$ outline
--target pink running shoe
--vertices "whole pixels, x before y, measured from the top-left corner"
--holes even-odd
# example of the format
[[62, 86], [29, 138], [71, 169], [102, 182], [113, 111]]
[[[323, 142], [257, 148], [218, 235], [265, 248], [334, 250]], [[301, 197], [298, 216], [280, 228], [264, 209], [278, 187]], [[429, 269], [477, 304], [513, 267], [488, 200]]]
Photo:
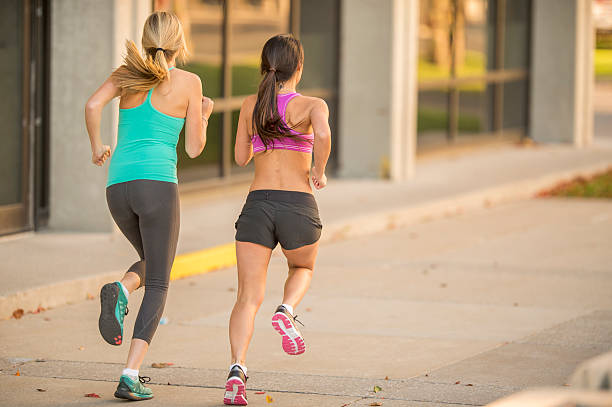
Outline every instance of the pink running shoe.
[[295, 323], [298, 322], [296, 318], [288, 312], [286, 308], [281, 305], [276, 309], [276, 311], [272, 318], [272, 325], [277, 332], [282, 336], [282, 347], [285, 352], [290, 355], [298, 355], [304, 353], [305, 349], [305, 343], [303, 337], [297, 328]]
[[246, 394], [246, 385], [247, 377], [239, 366], [234, 366], [230, 371], [226, 383], [223, 403], [226, 405], [248, 405]]

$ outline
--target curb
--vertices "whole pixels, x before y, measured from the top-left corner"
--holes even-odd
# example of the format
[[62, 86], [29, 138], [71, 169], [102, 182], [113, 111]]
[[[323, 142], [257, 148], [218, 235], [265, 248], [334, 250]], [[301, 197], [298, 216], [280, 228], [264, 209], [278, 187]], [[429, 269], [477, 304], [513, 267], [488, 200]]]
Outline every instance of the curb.
[[[320, 242], [325, 243], [377, 233], [443, 217], [453, 216], [472, 210], [535, 197], [538, 192], [557, 183], [570, 180], [578, 176], [589, 177], [609, 169], [612, 162], [601, 162], [597, 164], [559, 172], [535, 178], [484, 189], [443, 199], [354, 217], [338, 222], [327, 224]], [[0, 297], [0, 319], [10, 319], [14, 310], [21, 308], [26, 312], [36, 312], [40, 307], [47, 308], [84, 300], [96, 295], [103, 284], [120, 278], [123, 272], [109, 272], [85, 278], [60, 282], [50, 285], [38, 287], [6, 296]], [[194, 252], [177, 255], [171, 273], [171, 280], [202, 274], [221, 269], [232, 267], [237, 263], [233, 242]]]

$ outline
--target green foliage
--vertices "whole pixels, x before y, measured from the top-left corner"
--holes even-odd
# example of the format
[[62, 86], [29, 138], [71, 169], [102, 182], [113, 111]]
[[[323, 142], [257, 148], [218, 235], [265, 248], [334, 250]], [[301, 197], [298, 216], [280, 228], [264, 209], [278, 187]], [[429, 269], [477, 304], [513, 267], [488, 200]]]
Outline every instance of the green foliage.
[[[417, 131], [420, 132], [436, 130], [446, 130], [448, 126], [448, 112], [445, 110], [435, 109], [419, 108], [417, 122]], [[480, 120], [477, 116], [469, 115], [459, 115], [458, 124], [458, 128], [460, 132], [478, 132], [482, 131]]]
[[612, 198], [612, 170], [587, 180], [582, 178], [573, 181], [567, 184], [560, 186], [551, 192], [551, 195], [556, 196], [574, 197], [593, 198]]
[[596, 49], [595, 52], [594, 59], [595, 73], [596, 79], [612, 79], [612, 49]]

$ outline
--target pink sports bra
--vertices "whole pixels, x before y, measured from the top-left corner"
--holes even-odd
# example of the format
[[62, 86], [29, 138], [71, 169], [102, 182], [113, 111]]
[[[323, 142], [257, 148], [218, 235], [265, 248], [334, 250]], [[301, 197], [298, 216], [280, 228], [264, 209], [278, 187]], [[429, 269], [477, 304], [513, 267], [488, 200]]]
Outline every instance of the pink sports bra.
[[[274, 139], [272, 145], [268, 146], [268, 149], [281, 149], [290, 150], [308, 153], [312, 153], [313, 147], [314, 134], [301, 134], [297, 131], [291, 130], [292, 134], [300, 135], [304, 140], [283, 137], [283, 138]], [[285, 118], [286, 107], [290, 100], [299, 95], [299, 93], [289, 93], [285, 94], [277, 94], [277, 103], [278, 111], [283, 121], [286, 123]], [[265, 151], [266, 148], [258, 134], [254, 134], [252, 138], [253, 150], [254, 153]]]

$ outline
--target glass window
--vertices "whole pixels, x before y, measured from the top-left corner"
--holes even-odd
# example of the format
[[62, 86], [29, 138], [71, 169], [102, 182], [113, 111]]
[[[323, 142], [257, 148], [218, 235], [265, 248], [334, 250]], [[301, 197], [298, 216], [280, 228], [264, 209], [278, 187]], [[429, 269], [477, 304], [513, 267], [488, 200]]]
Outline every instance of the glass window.
[[503, 86], [503, 127], [506, 129], [526, 129], [527, 125], [528, 91], [528, 82], [524, 80], [505, 83]]
[[445, 88], [438, 90], [423, 90], [419, 92], [418, 99], [417, 127], [418, 135], [419, 148], [426, 148], [437, 145], [446, 143], [448, 135], [448, 117], [449, 111], [448, 107], [449, 93]]
[[460, 89], [459, 96], [458, 135], [460, 137], [473, 136], [480, 133], [488, 133], [492, 132], [493, 113], [493, 85], [487, 85], [484, 81], [476, 83], [463, 85]]
[[513, 0], [506, 2], [506, 15], [505, 24], [506, 28], [504, 44], [504, 68], [508, 69], [527, 68], [529, 59], [529, 21], [530, 0]]
[[266, 41], [274, 35], [289, 33], [289, 16], [291, 4], [290, 0], [236, 0], [232, 3], [231, 18], [231, 31], [230, 58], [232, 74], [232, 95], [236, 96], [252, 94], [257, 92], [260, 76], [259, 68], [260, 64], [261, 50]]
[[[427, 148], [438, 143], [442, 145], [456, 141], [468, 141], [482, 136], [501, 135], [504, 129], [526, 129], [527, 80], [530, 12], [531, 0], [420, 0], [421, 11], [419, 33], [419, 67], [418, 148]], [[523, 73], [508, 82], [495, 80], [490, 73], [502, 73], [506, 69], [523, 69]], [[451, 120], [451, 112], [456, 112], [457, 117]], [[505, 24], [497, 24], [498, 20]]]
[[457, 76], [472, 76], [485, 75], [487, 68], [492, 69], [494, 66], [492, 62], [494, 53], [489, 51], [489, 45], [494, 34], [491, 29], [493, 27], [488, 22], [490, 13], [487, 0], [459, 0], [456, 5], [455, 28], [456, 38], [454, 46], [456, 72]]
[[0, 51], [4, 60], [0, 67], [0, 87], [3, 91], [3, 96], [0, 100], [0, 120], [2, 124], [0, 156], [0, 174], [2, 174], [2, 182], [0, 182], [0, 205], [14, 204], [22, 202], [22, 180], [23, 150], [22, 116], [23, 76], [23, 50], [24, 46], [23, 37], [23, 8], [22, 1], [16, 0], [11, 0], [2, 3], [0, 17], [0, 33], [2, 40], [0, 44]]
[[451, 27], [453, 11], [453, 3], [449, 0], [421, 0], [420, 8], [421, 6], [419, 33], [419, 50], [418, 73], [419, 81], [449, 78], [450, 75], [451, 55]]
[[304, 70], [300, 85], [301, 89], [334, 89], [336, 85], [336, 77], [339, 55], [337, 38], [338, 22], [338, 2], [326, 0], [308, 0], [308, 2], [302, 2], [300, 18], [300, 40], [304, 48], [305, 56]]

